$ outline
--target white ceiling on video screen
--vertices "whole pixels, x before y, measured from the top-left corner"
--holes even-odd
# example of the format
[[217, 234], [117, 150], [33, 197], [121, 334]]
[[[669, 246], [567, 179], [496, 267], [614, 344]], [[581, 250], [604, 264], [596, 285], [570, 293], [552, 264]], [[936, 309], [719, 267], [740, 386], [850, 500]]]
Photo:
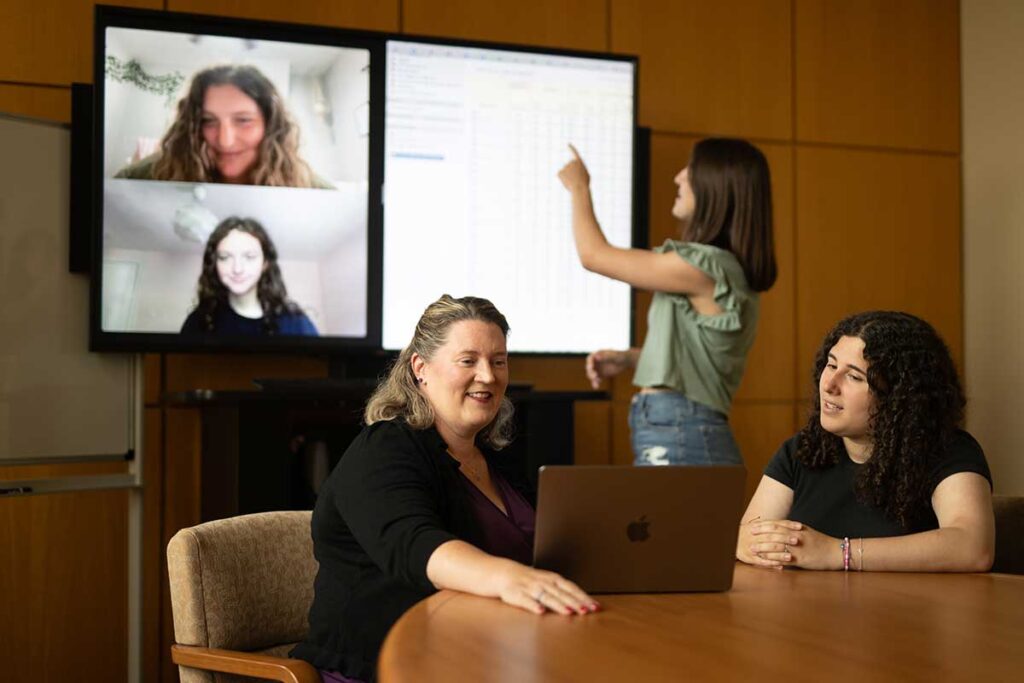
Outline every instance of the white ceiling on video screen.
[[251, 217], [259, 221], [271, 236], [280, 253], [288, 254], [290, 258], [317, 257], [348, 242], [365, 242], [367, 189], [365, 183], [341, 184], [336, 190], [242, 186], [210, 183], [202, 185], [204, 198], [197, 199], [193, 190], [201, 184], [140, 180], [106, 179], [104, 189], [104, 246], [114, 248], [192, 252], [196, 245], [183, 240], [175, 233], [173, 223], [179, 208], [200, 204], [220, 220], [232, 216]]
[[245, 38], [117, 28], [108, 28], [108, 43], [115, 42], [123, 58], [135, 59], [143, 63], [166, 63], [170, 60], [184, 69], [204, 67], [212, 63], [223, 63], [268, 60], [283, 60], [288, 62], [293, 75], [320, 72], [332, 65], [340, 55], [357, 50], [366, 54], [366, 63], [370, 63], [368, 51], [361, 49], [254, 39]]

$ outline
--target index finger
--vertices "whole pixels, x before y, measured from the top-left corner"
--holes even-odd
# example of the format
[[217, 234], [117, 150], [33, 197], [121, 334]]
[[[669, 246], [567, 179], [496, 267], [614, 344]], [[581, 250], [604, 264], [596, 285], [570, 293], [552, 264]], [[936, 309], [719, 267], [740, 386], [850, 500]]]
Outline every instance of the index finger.
[[569, 142], [568, 146], [576, 160], [578, 160], [582, 161], [581, 157], [578, 151], [571, 142], [570, 144]]

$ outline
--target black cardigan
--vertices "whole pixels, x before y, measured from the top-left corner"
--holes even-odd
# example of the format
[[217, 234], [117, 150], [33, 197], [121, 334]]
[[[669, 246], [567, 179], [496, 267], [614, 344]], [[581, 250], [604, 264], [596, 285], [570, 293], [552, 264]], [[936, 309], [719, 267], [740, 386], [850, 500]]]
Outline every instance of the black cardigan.
[[[354, 440], [320, 490], [311, 521], [315, 555], [320, 564], [315, 583], [315, 595], [309, 616], [310, 629], [306, 638], [290, 654], [321, 668], [366, 681], [374, 681], [377, 656], [388, 630], [407, 609], [436, 590], [425, 574], [427, 562], [437, 546], [457, 538], [477, 545], [479, 531], [458, 472], [459, 463], [447, 451], [446, 444], [435, 429], [415, 430], [401, 420], [379, 422], [365, 428]], [[515, 466], [489, 450], [481, 448], [489, 464], [532, 501]]]

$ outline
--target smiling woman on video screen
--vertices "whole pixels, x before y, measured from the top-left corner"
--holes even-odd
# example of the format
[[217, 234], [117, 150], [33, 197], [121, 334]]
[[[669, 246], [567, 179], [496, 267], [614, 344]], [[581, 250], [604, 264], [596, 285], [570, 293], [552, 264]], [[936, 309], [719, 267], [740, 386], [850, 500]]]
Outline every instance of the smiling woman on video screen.
[[288, 114], [283, 101], [271, 81], [255, 67], [244, 65], [225, 65], [204, 69], [194, 76], [186, 96], [179, 101], [176, 119], [161, 140], [159, 151], [121, 169], [114, 177], [129, 179], [227, 183], [308, 188], [334, 189], [334, 185], [313, 173], [308, 164], [298, 155], [299, 130]]

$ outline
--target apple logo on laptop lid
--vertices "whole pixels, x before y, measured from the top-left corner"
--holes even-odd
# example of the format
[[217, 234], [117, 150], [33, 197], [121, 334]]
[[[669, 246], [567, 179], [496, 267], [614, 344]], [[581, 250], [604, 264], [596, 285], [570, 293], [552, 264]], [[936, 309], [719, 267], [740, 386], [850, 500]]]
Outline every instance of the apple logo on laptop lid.
[[650, 522], [646, 519], [646, 515], [642, 515], [638, 518], [627, 525], [626, 533], [628, 538], [631, 542], [642, 542], [647, 540], [650, 536], [649, 528]]

